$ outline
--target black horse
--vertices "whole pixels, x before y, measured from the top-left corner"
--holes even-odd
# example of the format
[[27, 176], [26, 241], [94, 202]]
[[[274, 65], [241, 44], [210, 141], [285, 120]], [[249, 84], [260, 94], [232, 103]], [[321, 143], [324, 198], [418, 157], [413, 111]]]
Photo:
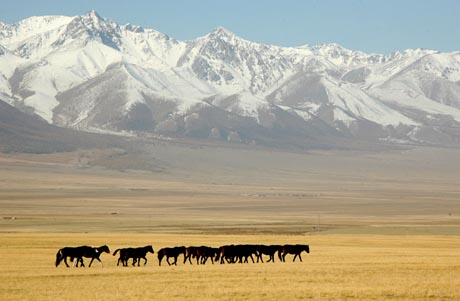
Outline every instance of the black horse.
[[120, 252], [119, 259], [118, 258], [117, 267], [122, 262], [123, 266], [127, 266], [128, 264], [128, 260], [132, 257], [133, 261], [132, 265], [134, 266], [137, 262], [138, 266], [140, 266], [140, 260], [144, 258], [144, 266], [145, 264], [146, 266], [147, 260], [146, 256], [149, 252], [153, 254], [154, 252], [153, 247], [150, 245], [147, 246], [135, 248], [124, 248], [115, 250], [113, 254], [114, 257], [118, 252]]
[[293, 259], [294, 262], [295, 260], [298, 256], [300, 260], [302, 263], [301, 252], [306, 251], [304, 252], [310, 253], [309, 245], [306, 245], [298, 244], [296, 245], [285, 245], [281, 247], [282, 261], [284, 262], [287, 254], [291, 254], [295, 255]]
[[228, 264], [229, 263], [248, 263], [248, 259], [251, 259], [254, 264], [254, 261], [253, 255], [258, 256], [257, 247], [256, 245], [226, 245], [220, 247], [216, 260], [220, 259], [220, 263], [223, 264], [226, 260]]
[[[172, 265], [177, 265], [177, 259], [179, 255], [183, 254], [185, 259], [186, 254], [186, 250], [185, 246], [179, 246], [181, 247], [166, 248], [160, 249], [158, 252], [158, 256], [159, 264], [161, 267], [161, 262], [164, 257], [166, 257], [166, 260], [168, 264], [169, 265], [174, 264]], [[169, 258], [170, 258], [172, 257], [174, 258], [174, 262], [170, 264]]]
[[[257, 258], [258, 256], [257, 246], [255, 245], [237, 245], [236, 248], [237, 257], [239, 258], [239, 263], [248, 263], [248, 258], [250, 258], [251, 259], [254, 264], [255, 262], [253, 256], [254, 254]], [[244, 262], [243, 260], [244, 257]]]
[[190, 264], [192, 264], [191, 259], [192, 258], [196, 258], [197, 265], [198, 264], [206, 264], [207, 260], [210, 259], [213, 264], [219, 252], [219, 248], [213, 248], [206, 246], [190, 246], [186, 248], [186, 252], [184, 258], [184, 265], [188, 259]]
[[190, 246], [186, 248], [186, 249], [184, 257], [184, 265], [188, 259], [190, 264], [192, 264], [191, 259], [192, 258], [196, 258], [197, 262], [198, 265], [200, 260], [199, 255], [199, 251], [197, 250], [201, 247], [191, 246]]
[[235, 245], [225, 245], [219, 247], [219, 251], [216, 260], [219, 260], [220, 258], [220, 263], [223, 264], [224, 264], [226, 260], [227, 263], [235, 263], [236, 261], [237, 256], [236, 247]]
[[[127, 255], [129, 251], [130, 250], [134, 248], [119, 248], [121, 249], [116, 249], [113, 254], [113, 256], [117, 256], [115, 255], [119, 252], [120, 253], [119, 256], [117, 263], [117, 266], [119, 266], [120, 262], [123, 266], [127, 266], [128, 264], [128, 257]], [[134, 258], [133, 260], [133, 266], [134, 264]]]
[[56, 262], [55, 264], [57, 268], [63, 259], [67, 267], [69, 267], [67, 261], [67, 257], [71, 257], [70, 258], [71, 263], [75, 258], [77, 259], [76, 264], [76, 268], [80, 263], [80, 266], [84, 267], [83, 257], [91, 258], [89, 266], [90, 268], [94, 259], [95, 259], [102, 263], [99, 257], [100, 257], [101, 253], [110, 253], [108, 246], [104, 245], [96, 248], [88, 246], [70, 247], [65, 247], [59, 250], [56, 255]]
[[262, 255], [268, 255], [270, 259], [266, 262], [270, 262], [270, 261], [274, 263], [274, 256], [277, 251], [278, 253], [279, 260], [282, 261], [281, 252], [282, 245], [258, 245], [257, 248], [258, 253], [257, 256], [257, 262], [259, 262], [259, 258], [263, 264], [263, 260]]
[[214, 264], [214, 260], [218, 260], [219, 248], [214, 248], [206, 246], [202, 246], [197, 249], [197, 262], [201, 263], [202, 264], [206, 264], [206, 262], [209, 258], [211, 260], [212, 264]]

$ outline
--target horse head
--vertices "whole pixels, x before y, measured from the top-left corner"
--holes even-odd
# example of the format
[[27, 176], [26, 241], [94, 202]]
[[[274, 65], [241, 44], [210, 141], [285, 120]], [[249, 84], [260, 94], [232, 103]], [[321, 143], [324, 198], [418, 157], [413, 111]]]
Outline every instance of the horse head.
[[153, 249], [152, 245], [147, 246], [145, 247], [146, 251], [152, 253], [153, 254], [154, 253], [154, 249]]
[[103, 245], [105, 246], [102, 246], [98, 248], [97, 247], [97, 251], [101, 252], [110, 253], [109, 247], [107, 245]]

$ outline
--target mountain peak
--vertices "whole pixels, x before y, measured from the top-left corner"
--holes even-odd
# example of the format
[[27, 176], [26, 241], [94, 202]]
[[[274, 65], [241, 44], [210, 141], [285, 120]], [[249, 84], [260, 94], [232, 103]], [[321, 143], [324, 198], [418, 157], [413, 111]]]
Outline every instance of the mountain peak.
[[138, 33], [141, 33], [145, 31], [143, 27], [131, 24], [132, 23], [128, 23], [121, 27], [124, 29], [132, 32]]
[[122, 26], [92, 10], [83, 15], [71, 17], [33, 17], [0, 30], [0, 94], [15, 105], [30, 108], [49, 122], [85, 130], [143, 131], [174, 136], [187, 135], [202, 137], [238, 135], [238, 140], [251, 139], [273, 143], [276, 136], [286, 142], [302, 139], [308, 146], [315, 139], [327, 134], [368, 139], [397, 139], [418, 142], [459, 144], [460, 136], [454, 129], [460, 127], [460, 60], [455, 54], [429, 55], [430, 51], [417, 49], [396, 53], [391, 56], [375, 55], [347, 49], [335, 43], [292, 48], [261, 44], [240, 37], [223, 27], [217, 27], [206, 35], [194, 40], [178, 42], [154, 31], [129, 24]]
[[106, 23], [107, 20], [102, 17], [94, 10], [91, 10], [85, 14], [79, 17], [82, 19], [85, 24], [93, 24], [93, 26], [97, 28], [97, 27], [101, 26], [102, 23]]
[[347, 52], [352, 52], [352, 50], [350, 50], [336, 43], [325, 43], [317, 45], [311, 47], [316, 50], [320, 50], [332, 52], [338, 52], [342, 53]]
[[229, 35], [234, 35], [234, 33], [227, 29], [221, 26], [216, 27], [213, 31], [213, 32], [220, 34]]
[[103, 18], [96, 12], [98, 11], [92, 10], [89, 11], [85, 14], [82, 16], [90, 18], [94, 20], [99, 20]]
[[117, 23], [111, 20], [101, 17], [95, 10], [91, 10], [85, 14], [76, 18], [77, 23], [78, 22], [82, 22], [87, 28], [91, 30], [101, 31], [108, 32], [106, 31], [111, 31], [116, 28], [119, 27]]
[[223, 27], [219, 26], [220, 27], [216, 27], [208, 36], [210, 37], [225, 38], [232, 38], [237, 36], [234, 33], [227, 29]]

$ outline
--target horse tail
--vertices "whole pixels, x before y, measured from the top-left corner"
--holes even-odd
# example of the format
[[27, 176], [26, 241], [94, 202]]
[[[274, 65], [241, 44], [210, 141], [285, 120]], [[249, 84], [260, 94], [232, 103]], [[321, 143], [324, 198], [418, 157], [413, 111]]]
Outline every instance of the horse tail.
[[62, 258], [62, 249], [59, 249], [56, 255], [56, 260], [55, 265], [57, 268], [60, 263]]
[[161, 266], [161, 262], [164, 256], [164, 250], [160, 250], [157, 254], [159, 262], [160, 267]]
[[114, 257], [118, 252], [119, 250], [120, 252], [120, 249], [116, 249], [113, 254]]

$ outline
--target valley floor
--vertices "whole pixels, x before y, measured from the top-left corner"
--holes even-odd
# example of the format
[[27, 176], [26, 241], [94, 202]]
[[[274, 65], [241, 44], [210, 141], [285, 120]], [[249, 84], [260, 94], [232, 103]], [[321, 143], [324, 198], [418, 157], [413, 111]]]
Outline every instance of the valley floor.
[[[230, 299], [234, 300], [349, 299], [371, 300], [406, 299], [459, 299], [460, 259], [458, 255], [460, 228], [459, 150], [422, 148], [406, 149], [376, 153], [352, 152], [333, 152], [289, 153], [264, 150], [218, 148], [159, 144], [137, 157], [134, 167], [124, 153], [93, 151], [40, 155], [0, 154], [0, 300], [158, 299], [163, 300]], [[54, 268], [55, 253], [63, 246], [108, 244], [112, 250], [122, 247], [152, 244], [157, 251], [162, 246], [193, 245], [217, 246], [230, 243], [273, 244], [309, 243], [312, 253], [303, 255], [304, 262], [196, 266], [180, 264], [176, 267], [159, 266], [155, 256], [150, 255], [147, 267], [116, 267], [116, 257], [103, 253], [104, 268], [97, 263], [91, 268]]]
[[[456, 236], [412, 235], [249, 235], [142, 234], [126, 233], [38, 233], [12, 234], [2, 233], [0, 239], [0, 299], [5, 300], [171, 300], [340, 300], [348, 299], [359, 300], [458, 300], [460, 296], [460, 259], [458, 252], [460, 242]], [[310, 243], [311, 254], [302, 254], [303, 262], [292, 262], [292, 256], [288, 256], [286, 263], [279, 262], [271, 263], [184, 265], [180, 256], [178, 266], [159, 265], [155, 255], [148, 254], [148, 265], [139, 267], [116, 267], [116, 257], [105, 253], [101, 256], [103, 266], [96, 261], [91, 268], [54, 267], [55, 252], [63, 246], [84, 244], [97, 245], [108, 244], [112, 251], [120, 247], [152, 244], [156, 252], [160, 247], [183, 245], [208, 245], [217, 246], [231, 243], [259, 243], [272, 244], [295, 243]]]
[[[422, 148], [378, 153], [350, 152], [323, 152], [300, 154], [261, 150], [159, 145], [139, 158], [146, 161], [144, 165], [152, 169], [132, 170], [124, 154], [97, 154], [93, 152], [41, 155], [0, 155], [0, 231], [78, 232], [111, 231], [123, 232], [234, 233], [292, 233], [301, 234], [314, 232], [331, 233], [392, 234], [460, 234], [460, 219], [459, 150]], [[113, 163], [124, 164], [124, 168], [114, 168]]]

